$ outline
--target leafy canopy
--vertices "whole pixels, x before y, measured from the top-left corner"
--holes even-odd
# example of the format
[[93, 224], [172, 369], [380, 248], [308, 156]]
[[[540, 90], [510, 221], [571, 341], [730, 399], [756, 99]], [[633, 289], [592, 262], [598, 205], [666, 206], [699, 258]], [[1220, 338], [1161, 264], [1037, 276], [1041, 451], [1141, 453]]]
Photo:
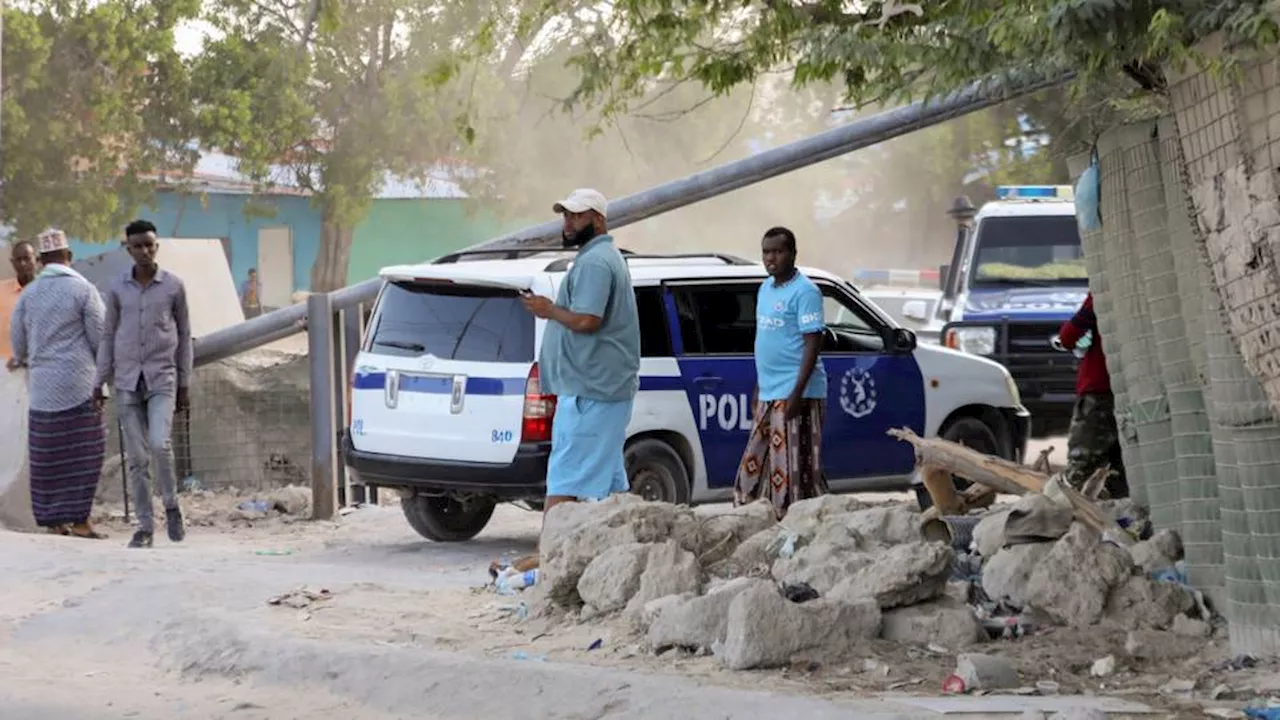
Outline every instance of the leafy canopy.
[[[1277, 26], [1262, 0], [921, 0], [917, 3], [897, 0], [625, 0], [612, 4], [607, 23], [582, 33], [574, 62], [582, 76], [571, 101], [602, 106], [608, 115], [620, 113], [658, 79], [690, 79], [719, 95], [775, 70], [789, 71], [795, 85], [832, 81], [843, 85], [851, 102], [897, 102], [956, 89], [983, 77], [1029, 68], [1049, 72], [1076, 70], [1078, 88], [1113, 79], [1123, 72], [1159, 87], [1155, 63], [1166, 60], [1183, 62], [1191, 58], [1191, 46], [1210, 32], [1225, 31], [1233, 41], [1265, 45], [1277, 42]], [[572, 0], [544, 0], [533, 23], [556, 17], [575, 17], [593, 4]]]
[[197, 158], [189, 146], [190, 88], [187, 69], [174, 44], [174, 27], [199, 13], [199, 0], [38, 0], [4, 10], [3, 183], [0, 204], [5, 222], [12, 224], [20, 237], [28, 237], [48, 226], [59, 226], [73, 236], [94, 242], [116, 237], [137, 208], [151, 199], [157, 175], [170, 170], [181, 177]]

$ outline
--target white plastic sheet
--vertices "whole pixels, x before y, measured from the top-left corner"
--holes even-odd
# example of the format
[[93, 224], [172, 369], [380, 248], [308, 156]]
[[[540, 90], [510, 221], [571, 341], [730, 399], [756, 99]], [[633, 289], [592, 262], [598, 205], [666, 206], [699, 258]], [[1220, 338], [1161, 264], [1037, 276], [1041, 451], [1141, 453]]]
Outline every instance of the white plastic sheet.
[[28, 419], [28, 397], [25, 371], [10, 372], [0, 366], [0, 526], [12, 530], [34, 530], [36, 526], [31, 511], [29, 480], [27, 463]]

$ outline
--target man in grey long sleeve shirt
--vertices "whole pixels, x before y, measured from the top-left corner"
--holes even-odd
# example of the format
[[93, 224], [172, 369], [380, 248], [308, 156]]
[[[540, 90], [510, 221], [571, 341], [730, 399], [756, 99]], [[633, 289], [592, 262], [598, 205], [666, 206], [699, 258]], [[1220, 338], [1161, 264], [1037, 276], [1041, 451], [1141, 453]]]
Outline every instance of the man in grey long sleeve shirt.
[[188, 386], [192, 368], [192, 343], [186, 294], [181, 279], [157, 266], [158, 241], [154, 224], [140, 219], [126, 227], [126, 248], [136, 264], [130, 271], [116, 280], [106, 294], [106, 323], [98, 354], [96, 396], [101, 403], [103, 384], [110, 382], [115, 390], [117, 411], [122, 425], [129, 478], [139, 524], [129, 547], [151, 547], [154, 529], [151, 478], [152, 467], [164, 503], [167, 535], [173, 543], [183, 541], [185, 533], [178, 501], [171, 436], [175, 411], [189, 408]]

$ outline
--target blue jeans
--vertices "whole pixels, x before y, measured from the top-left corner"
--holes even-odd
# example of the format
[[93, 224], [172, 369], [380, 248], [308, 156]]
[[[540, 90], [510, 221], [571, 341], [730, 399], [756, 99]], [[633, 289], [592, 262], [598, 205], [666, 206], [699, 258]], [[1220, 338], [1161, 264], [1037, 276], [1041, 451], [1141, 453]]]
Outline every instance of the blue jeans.
[[122, 428], [130, 490], [134, 503], [140, 531], [154, 532], [152, 491], [150, 474], [153, 466], [156, 482], [166, 510], [178, 508], [177, 490], [171, 436], [175, 411], [176, 397], [173, 392], [154, 392], [144, 389], [140, 391], [117, 391], [116, 407]]

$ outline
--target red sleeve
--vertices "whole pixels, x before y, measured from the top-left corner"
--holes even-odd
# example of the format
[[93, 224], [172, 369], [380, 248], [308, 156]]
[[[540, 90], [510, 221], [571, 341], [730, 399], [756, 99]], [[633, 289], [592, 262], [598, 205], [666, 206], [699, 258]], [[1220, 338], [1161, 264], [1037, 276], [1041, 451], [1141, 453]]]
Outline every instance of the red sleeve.
[[1096, 327], [1096, 316], [1094, 312], [1092, 295], [1090, 292], [1086, 297], [1082, 305], [1075, 315], [1063, 324], [1059, 331], [1059, 337], [1063, 346], [1068, 349], [1074, 349], [1077, 342], [1084, 333]]

